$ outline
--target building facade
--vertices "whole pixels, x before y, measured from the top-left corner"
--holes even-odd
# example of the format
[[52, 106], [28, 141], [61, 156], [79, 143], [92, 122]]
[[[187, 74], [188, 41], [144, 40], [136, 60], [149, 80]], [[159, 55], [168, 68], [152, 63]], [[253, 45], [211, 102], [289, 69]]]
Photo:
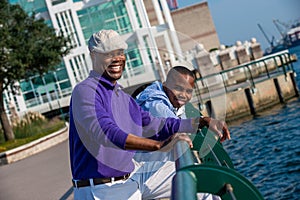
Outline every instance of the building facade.
[[[37, 17], [44, 18], [47, 24], [65, 35], [71, 37], [71, 42], [74, 47], [68, 55], [62, 58], [62, 62], [57, 66], [55, 71], [50, 72], [41, 77], [37, 75], [20, 81], [20, 95], [13, 95], [9, 90], [5, 92], [5, 99], [6, 109], [9, 115], [12, 107], [21, 115], [29, 110], [43, 113], [68, 107], [72, 90], [77, 83], [85, 79], [91, 69], [91, 61], [87, 46], [87, 41], [92, 34], [102, 29], [112, 29], [118, 32], [128, 44], [128, 48], [126, 52], [126, 68], [119, 82], [125, 87], [128, 87], [156, 80], [164, 80], [169, 67], [183, 59], [183, 54], [181, 50], [180, 42], [177, 36], [169, 7], [170, 1], [162, 0], [92, 0], [10, 0], [10, 4], [20, 4], [25, 11], [30, 14], [35, 12]], [[171, 65], [167, 65], [164, 55], [167, 55]], [[156, 23], [151, 22], [152, 18], [157, 19]]]
[[217, 49], [220, 47], [220, 43], [218, 35], [216, 31], [215, 27], [207, 2], [202, 2], [190, 6], [172, 11], [171, 14], [174, 24], [175, 28], [179, 34], [178, 35], [182, 50], [185, 51], [189, 50], [195, 47], [195, 43], [199, 43], [203, 45], [206, 50], [209, 51], [213, 49]]

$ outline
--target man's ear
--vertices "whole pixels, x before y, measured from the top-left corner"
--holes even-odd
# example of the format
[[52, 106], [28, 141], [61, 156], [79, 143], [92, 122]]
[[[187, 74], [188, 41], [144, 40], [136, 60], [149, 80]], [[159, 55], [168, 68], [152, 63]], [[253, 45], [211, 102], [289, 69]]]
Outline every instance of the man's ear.
[[170, 95], [169, 97], [170, 93], [174, 95], [172, 91], [165, 85], [167, 84], [163, 84], [163, 89], [166, 94], [168, 97], [169, 99], [170, 97]]
[[90, 52], [90, 56], [92, 60], [95, 58], [95, 53], [94, 52]]

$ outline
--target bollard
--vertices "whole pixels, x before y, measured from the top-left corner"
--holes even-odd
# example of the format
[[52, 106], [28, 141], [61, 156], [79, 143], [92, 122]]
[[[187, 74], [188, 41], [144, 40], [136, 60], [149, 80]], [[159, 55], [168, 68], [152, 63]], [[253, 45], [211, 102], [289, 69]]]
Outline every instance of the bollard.
[[211, 100], [210, 100], [206, 102], [205, 105], [207, 109], [208, 116], [212, 117], [213, 119], [215, 116], [215, 114]]
[[290, 73], [290, 77], [292, 81], [293, 87], [295, 92], [295, 96], [298, 97], [299, 97], [299, 91], [295, 78], [295, 72], [291, 72], [293, 73]]
[[272, 79], [274, 80], [274, 85], [275, 83], [276, 90], [278, 94], [280, 102], [283, 103], [285, 102], [284, 97], [281, 90], [279, 83], [277, 78]]
[[254, 104], [251, 93], [250, 88], [246, 88], [245, 90], [246, 98], [247, 98], [250, 110], [250, 113], [253, 115], [257, 114], [256, 113], [255, 107]]

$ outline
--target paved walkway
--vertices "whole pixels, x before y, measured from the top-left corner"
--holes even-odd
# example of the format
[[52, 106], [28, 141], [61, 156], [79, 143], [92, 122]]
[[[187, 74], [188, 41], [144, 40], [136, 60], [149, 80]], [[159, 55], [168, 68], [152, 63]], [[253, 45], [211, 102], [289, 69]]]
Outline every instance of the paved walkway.
[[64, 141], [42, 152], [11, 164], [0, 166], [0, 180], [1, 184], [0, 191], [0, 199], [15, 200], [66, 200], [73, 199], [71, 184], [71, 176], [69, 164], [69, 158], [68, 141]]

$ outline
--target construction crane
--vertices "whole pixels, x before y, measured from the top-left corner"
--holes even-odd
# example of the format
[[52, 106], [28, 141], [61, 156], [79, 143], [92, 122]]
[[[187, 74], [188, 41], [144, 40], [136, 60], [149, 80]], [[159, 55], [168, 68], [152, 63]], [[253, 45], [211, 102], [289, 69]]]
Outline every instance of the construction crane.
[[279, 25], [279, 24], [283, 26], [287, 29], [289, 28], [289, 25], [285, 24], [286, 23], [281, 22], [277, 19], [275, 20], [274, 18], [273, 22], [274, 24], [281, 36], [283, 39], [285, 36], [285, 34], [286, 30], [282, 30], [282, 29]]
[[272, 40], [270, 40], [263, 29], [260, 24], [257, 24], [259, 28], [268, 42], [270, 45], [272, 49], [274, 46], [274, 38], [275, 40], [274, 36], [272, 36]]

